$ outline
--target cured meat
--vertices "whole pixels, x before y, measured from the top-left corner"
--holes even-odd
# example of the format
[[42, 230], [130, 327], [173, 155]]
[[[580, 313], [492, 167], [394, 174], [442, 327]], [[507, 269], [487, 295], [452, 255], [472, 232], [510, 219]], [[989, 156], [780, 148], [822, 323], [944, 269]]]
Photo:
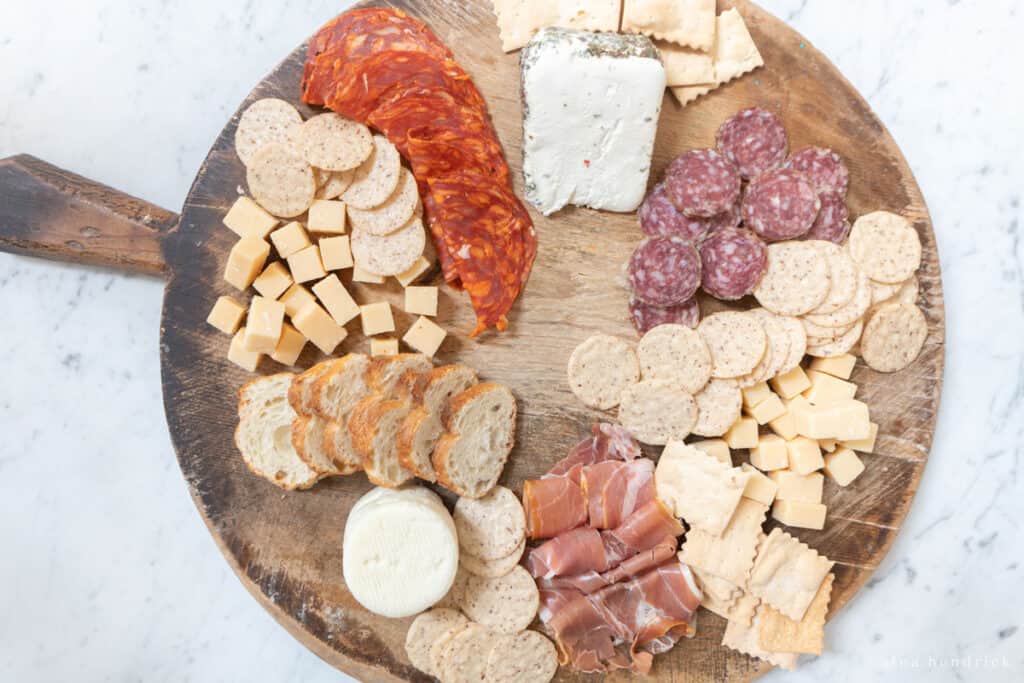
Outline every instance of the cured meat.
[[727, 211], [736, 204], [740, 194], [741, 178], [736, 168], [715, 150], [703, 149], [686, 152], [671, 163], [666, 171], [665, 188], [671, 203], [686, 216], [710, 217]]
[[745, 229], [727, 228], [711, 234], [699, 247], [702, 264], [702, 276], [701, 285], [705, 292], [718, 299], [728, 301], [737, 300], [751, 293], [758, 283], [767, 267], [767, 246], [755, 233]]
[[628, 280], [634, 295], [646, 303], [663, 307], [681, 304], [692, 298], [700, 283], [701, 271], [700, 258], [695, 247], [683, 238], [658, 236], [644, 239], [630, 257]]
[[538, 580], [539, 589], [561, 589], [570, 588], [582, 593], [589, 594], [608, 586], [639, 575], [665, 562], [676, 554], [678, 547], [678, 539], [672, 536], [668, 536], [652, 548], [637, 554], [611, 569], [603, 573], [592, 571], [582, 574]]
[[680, 522], [661, 501], [656, 497], [636, 510], [620, 525], [613, 530], [603, 532], [602, 537], [607, 553], [607, 566], [612, 567], [635, 554], [652, 548], [667, 536], [679, 537], [684, 530]]
[[837, 192], [845, 195], [849, 182], [849, 172], [842, 158], [831, 149], [819, 147], [809, 147], [800, 150], [792, 155], [786, 162], [784, 167], [804, 174], [812, 186], [820, 194], [831, 192]]
[[700, 320], [700, 309], [696, 298], [674, 306], [664, 307], [652, 306], [635, 297], [631, 297], [629, 304], [630, 317], [634, 326], [641, 335], [660, 324], [681, 324], [691, 328], [696, 328]]
[[534, 480], [529, 480], [524, 483], [522, 500], [526, 516], [527, 534], [530, 539], [550, 538], [586, 523], [588, 515], [588, 504], [586, 494], [577, 482], [566, 476], [558, 476]]
[[813, 225], [805, 237], [807, 239], [824, 240], [840, 244], [846, 241], [851, 229], [851, 225], [848, 219], [849, 216], [844, 194], [840, 192], [821, 192], [819, 196], [821, 207]]
[[767, 241], [779, 241], [797, 238], [807, 233], [816, 219], [821, 203], [814, 189], [802, 174], [789, 170], [777, 170], [760, 175], [751, 182], [742, 201], [742, 214], [745, 226], [751, 229]]
[[587, 513], [590, 527], [600, 529], [612, 529], [619, 526], [633, 511], [654, 499], [654, 462], [648, 459], [643, 458], [628, 462], [609, 460], [584, 467], [581, 475], [582, 493], [586, 500]]
[[726, 211], [708, 218], [696, 217], [689, 217], [677, 210], [667, 195], [664, 183], [658, 185], [651, 191], [638, 211], [639, 219], [642, 231], [649, 236], [677, 236], [697, 244], [708, 232], [727, 227], [734, 227], [740, 224], [739, 204], [735, 204]]
[[752, 179], [759, 174], [779, 167], [785, 161], [788, 148], [788, 137], [782, 123], [775, 114], [761, 108], [753, 107], [739, 112], [724, 122], [717, 132], [716, 145], [719, 152], [736, 167], [743, 178]]
[[596, 423], [591, 426], [592, 436], [582, 441], [572, 448], [567, 456], [552, 467], [546, 477], [566, 475], [579, 484], [583, 466], [611, 459], [631, 461], [641, 456], [640, 445], [627, 430], [620, 426], [607, 423]]
[[609, 557], [600, 531], [586, 527], [580, 527], [561, 534], [530, 550], [525, 561], [526, 568], [536, 578], [552, 578], [556, 576], [580, 574], [592, 571], [603, 572], [609, 568]]

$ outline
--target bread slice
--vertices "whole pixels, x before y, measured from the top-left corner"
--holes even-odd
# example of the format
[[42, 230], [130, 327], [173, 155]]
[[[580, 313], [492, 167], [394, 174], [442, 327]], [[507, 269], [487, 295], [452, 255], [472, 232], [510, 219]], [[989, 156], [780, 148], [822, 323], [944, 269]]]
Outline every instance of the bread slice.
[[363, 468], [372, 483], [389, 488], [396, 488], [411, 479], [413, 474], [400, 465], [397, 450], [397, 435], [410, 408], [407, 402], [394, 399], [388, 399], [378, 394], [366, 398], [359, 402], [349, 415], [348, 427], [355, 450], [361, 457]]
[[417, 406], [410, 411], [403, 421], [397, 436], [397, 454], [402, 467], [424, 480], [434, 482], [436, 478], [431, 459], [437, 443], [444, 431], [441, 419], [422, 406]]
[[249, 470], [286, 490], [305, 489], [311, 487], [321, 477], [318, 473], [306, 465], [296, 452], [290, 439], [292, 424], [297, 415], [288, 402], [288, 393], [295, 377], [292, 373], [281, 373], [254, 379], [245, 384], [240, 390], [238, 407], [239, 423], [235, 433], [235, 442]]
[[325, 431], [329, 423], [316, 415], [297, 415], [292, 424], [291, 435], [291, 442], [298, 456], [313, 470], [322, 476], [327, 476], [352, 473], [341, 469], [329, 455], [325, 447]]
[[362, 459], [354, 448], [348, 428], [346, 415], [343, 421], [329, 421], [324, 431], [323, 443], [325, 451], [343, 475], [351, 474], [362, 470]]
[[517, 411], [515, 398], [507, 387], [493, 383], [482, 383], [471, 387], [451, 398], [445, 420], [447, 431], [440, 439], [432, 457], [432, 463], [439, 483], [460, 495], [472, 498], [482, 497], [496, 485], [513, 446]]
[[429, 371], [434, 366], [429, 358], [422, 354], [403, 353], [393, 356], [382, 356], [371, 358], [366, 377], [367, 384], [376, 392], [388, 398], [393, 398], [396, 385], [403, 374], [408, 370], [414, 370], [422, 372]]
[[343, 421], [347, 419], [347, 415], [358, 402], [372, 393], [366, 381], [366, 375], [369, 365], [369, 359], [365, 354], [348, 354], [336, 362], [332, 362], [326, 370], [318, 374], [311, 387], [311, 401], [313, 412], [325, 420]]
[[425, 381], [418, 383], [415, 389], [414, 399], [416, 403], [422, 405], [429, 411], [442, 419], [447, 411], [449, 400], [454, 396], [477, 384], [479, 380], [475, 371], [467, 366], [457, 365], [448, 365], [435, 368], [425, 374]]
[[313, 388], [317, 379], [324, 373], [331, 369], [334, 365], [345, 361], [345, 357], [334, 359], [330, 359], [316, 364], [302, 373], [295, 376], [288, 391], [288, 400], [295, 413], [303, 415], [310, 415], [314, 411]]

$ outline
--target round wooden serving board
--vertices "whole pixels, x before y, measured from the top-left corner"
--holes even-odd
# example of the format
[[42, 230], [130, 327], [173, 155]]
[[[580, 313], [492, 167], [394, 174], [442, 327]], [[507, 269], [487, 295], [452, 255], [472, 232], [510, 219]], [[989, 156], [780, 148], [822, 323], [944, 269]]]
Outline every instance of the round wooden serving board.
[[[295, 637], [333, 665], [363, 680], [428, 680], [409, 664], [402, 645], [410, 619], [390, 620], [365, 612], [344, 588], [340, 551], [347, 510], [370, 487], [363, 475], [326, 480], [307, 492], [287, 493], [248, 472], [233, 444], [237, 390], [251, 376], [225, 360], [229, 340], [204, 322], [217, 295], [234, 293], [221, 277], [234, 236], [220, 221], [245, 184], [245, 173], [232, 148], [237, 112], [218, 138], [194, 182], [175, 230], [175, 215], [22, 155], [0, 163], [0, 249], [168, 275], [161, 331], [163, 390], [168, 422], [181, 467], [201, 515], [243, 584]], [[845, 490], [826, 482], [827, 524], [825, 531], [797, 530], [798, 537], [836, 562], [830, 615], [847, 603], [870, 576], [891, 545], [913, 498], [931, 445], [942, 380], [944, 337], [943, 300], [935, 239], [921, 192], [894, 141], [863, 99], [826, 58], [791, 29], [749, 1], [719, 2], [719, 11], [735, 4], [743, 15], [767, 65], [682, 109], [666, 94], [654, 156], [652, 184], [674, 156], [690, 148], [712, 146], [717, 126], [736, 110], [757, 104], [781, 115], [795, 149], [812, 144], [832, 147], [845, 158], [852, 174], [848, 201], [853, 217], [881, 208], [909, 215], [925, 246], [920, 289], [930, 332], [920, 359], [902, 372], [886, 376], [858, 365], [853, 377], [880, 427], [877, 454], [865, 456], [867, 471]], [[511, 386], [519, 401], [518, 441], [501, 482], [520, 493], [523, 479], [541, 475], [587, 432], [591, 422], [615, 417], [585, 408], [568, 390], [565, 363], [575, 345], [597, 331], [636, 339], [628, 317], [620, 268], [641, 236], [636, 217], [569, 208], [547, 219], [532, 211], [539, 235], [539, 254], [527, 289], [513, 310], [509, 332], [468, 340], [475, 319], [464, 295], [443, 287], [440, 321], [451, 333], [437, 361], [469, 363], [484, 377]], [[400, 0], [389, 4], [425, 21], [448, 44], [484, 94], [521, 193], [521, 118], [518, 53], [503, 54], [488, 0]], [[767, 667], [720, 645], [725, 621], [702, 611], [697, 636], [656, 659], [653, 673], [660, 681], [749, 680]], [[297, 103], [305, 47], [298, 48], [266, 77], [238, 109], [261, 97], [280, 97]], [[387, 298], [395, 305], [400, 331], [410, 323], [400, 306], [400, 288], [357, 284], [359, 301]], [[351, 335], [339, 351], [367, 351], [367, 343], [351, 324]], [[561, 668], [558, 681], [597, 679]], [[307, 367], [321, 358], [308, 349], [299, 365]], [[264, 361], [260, 373], [281, 371], [271, 361]]]

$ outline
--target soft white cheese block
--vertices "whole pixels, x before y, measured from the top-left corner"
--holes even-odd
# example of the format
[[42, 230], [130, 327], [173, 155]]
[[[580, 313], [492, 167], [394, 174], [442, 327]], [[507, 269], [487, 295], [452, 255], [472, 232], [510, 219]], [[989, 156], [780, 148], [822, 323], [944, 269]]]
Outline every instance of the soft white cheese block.
[[632, 212], [641, 204], [646, 190], [655, 136], [667, 78], [658, 52], [648, 37], [547, 28], [539, 32], [523, 51], [521, 59], [524, 106], [523, 162], [527, 199], [547, 216], [569, 204], [619, 212]]
[[451, 516], [437, 495], [425, 488], [416, 486], [393, 490], [378, 488], [367, 493], [353, 506], [346, 523], [343, 544], [343, 576], [349, 590], [359, 603], [372, 612], [391, 618], [399, 618], [416, 614], [432, 606], [446, 595], [453, 584], [458, 567], [459, 550], [457, 532]]

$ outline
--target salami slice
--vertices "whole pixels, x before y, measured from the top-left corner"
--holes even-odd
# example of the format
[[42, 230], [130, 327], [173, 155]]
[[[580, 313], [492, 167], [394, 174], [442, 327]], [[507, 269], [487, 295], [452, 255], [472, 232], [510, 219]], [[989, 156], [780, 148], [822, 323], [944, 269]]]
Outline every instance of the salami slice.
[[709, 217], [725, 212], [736, 203], [739, 197], [741, 182], [739, 173], [734, 166], [715, 150], [707, 149], [700, 149], [686, 152], [671, 163], [666, 172], [665, 185], [667, 194], [672, 203], [679, 211], [688, 216]]
[[646, 303], [656, 306], [665, 307], [681, 304], [692, 298], [700, 283], [701, 273], [700, 257], [696, 249], [690, 242], [676, 236], [657, 236], [643, 239], [630, 258], [628, 280], [634, 295]]
[[784, 167], [804, 174], [810, 183], [819, 194], [830, 192], [846, 193], [849, 181], [849, 172], [841, 157], [831, 149], [819, 147], [807, 147], [793, 154], [786, 162]]
[[845, 242], [851, 229], [851, 225], [848, 219], [848, 210], [844, 195], [839, 192], [826, 192], [819, 194], [821, 206], [817, 217], [809, 232], [805, 235], [806, 239], [829, 241], [838, 244]]
[[726, 228], [710, 234], [699, 247], [702, 264], [701, 286], [705, 292], [718, 299], [730, 301], [739, 299], [752, 292], [759, 282], [767, 266], [767, 248], [762, 239], [750, 230], [733, 228]]
[[709, 232], [726, 227], [736, 227], [740, 221], [739, 205], [735, 205], [725, 212], [708, 218], [686, 216], [677, 210], [668, 197], [664, 184], [659, 184], [649, 194], [640, 208], [638, 214], [642, 231], [649, 236], [679, 236], [696, 244]]
[[695, 329], [700, 321], [700, 311], [698, 302], [695, 298], [674, 306], [664, 307], [652, 306], [633, 296], [629, 303], [630, 317], [634, 326], [641, 335], [653, 328], [663, 324], [680, 324]]
[[742, 215], [745, 226], [753, 230], [767, 241], [779, 241], [797, 238], [807, 233], [816, 219], [821, 203], [814, 189], [802, 174], [789, 170], [777, 170], [761, 174], [750, 183], [742, 203]]
[[740, 111], [725, 122], [719, 129], [716, 136], [716, 145], [719, 152], [737, 168], [742, 177], [749, 179], [763, 172], [778, 168], [785, 161], [788, 148], [788, 136], [782, 123], [774, 113], [755, 107]]

